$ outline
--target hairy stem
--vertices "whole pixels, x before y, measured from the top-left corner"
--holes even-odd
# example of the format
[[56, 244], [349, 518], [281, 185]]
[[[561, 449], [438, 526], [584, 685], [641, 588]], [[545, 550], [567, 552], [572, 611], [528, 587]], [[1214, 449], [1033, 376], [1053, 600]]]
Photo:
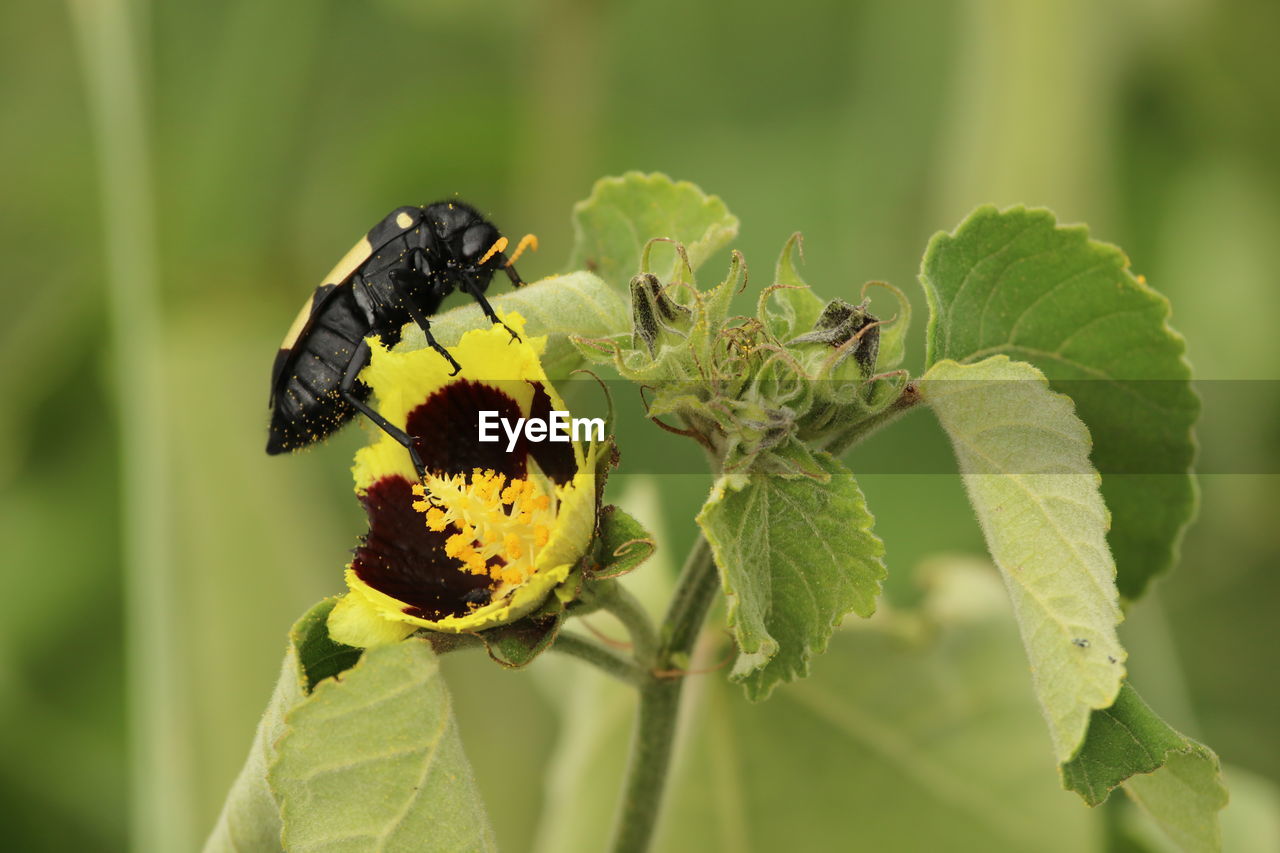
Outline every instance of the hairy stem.
[[[592, 639], [567, 631], [560, 631], [549, 649], [572, 656], [591, 664], [610, 675], [636, 687], [641, 687], [647, 679], [647, 670], [634, 661], [621, 656]], [[484, 647], [484, 642], [476, 635], [463, 634], [459, 635], [425, 632], [424, 637], [431, 643], [433, 651], [438, 655]]]
[[912, 409], [921, 401], [915, 381], [907, 383], [897, 399], [880, 413], [861, 422], [851, 429], [835, 437], [823, 449], [834, 456], [838, 457], [881, 428]]
[[602, 609], [610, 613], [620, 621], [629, 633], [636, 662], [641, 666], [646, 668], [655, 666], [655, 657], [658, 651], [658, 637], [648, 613], [640, 602], [615, 579], [598, 584], [595, 594]]
[[701, 534], [687, 559], [662, 626], [653, 668], [644, 679], [622, 801], [616, 822], [612, 849], [617, 853], [642, 853], [649, 848], [659, 815], [673, 751], [683, 676], [670, 677], [670, 673], [686, 666], [717, 589], [716, 573], [709, 544]]
[[622, 657], [594, 640], [563, 630], [556, 638], [551, 650], [573, 656], [589, 663], [615, 678], [634, 686], [642, 687], [648, 680], [647, 672], [632, 661]]

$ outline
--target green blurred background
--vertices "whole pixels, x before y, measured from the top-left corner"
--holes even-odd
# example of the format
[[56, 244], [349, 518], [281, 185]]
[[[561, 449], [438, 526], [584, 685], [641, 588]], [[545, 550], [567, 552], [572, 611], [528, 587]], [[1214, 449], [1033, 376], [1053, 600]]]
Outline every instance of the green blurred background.
[[[770, 8], [739, 3], [398, 0], [365, 3], [241, 0], [212, 3], [75, 1], [0, 5], [3, 305], [0, 320], [0, 540], [9, 542], [0, 610], [0, 805], [12, 850], [194, 849], [212, 824], [272, 687], [288, 624], [318, 597], [339, 591], [346, 553], [363, 527], [346, 471], [359, 429], [292, 459], [263, 456], [268, 370], [277, 342], [311, 287], [360, 234], [392, 207], [459, 194], [485, 208], [510, 235], [536, 231], [543, 249], [520, 264], [528, 280], [559, 270], [571, 246], [570, 209], [598, 177], [631, 169], [662, 171], [721, 195], [743, 224], [738, 244], [762, 283], [788, 234], [806, 234], [806, 277], [824, 296], [849, 295], [867, 278], [896, 282], [915, 299], [919, 340], [925, 309], [914, 279], [926, 240], [983, 202], [1042, 204], [1126, 249], [1136, 269], [1170, 298], [1198, 377], [1212, 380], [1201, 438], [1203, 503], [1177, 569], [1125, 624], [1135, 681], [1154, 708], [1243, 771], [1280, 779], [1276, 607], [1280, 602], [1280, 455], [1280, 409], [1274, 383], [1280, 370], [1280, 191], [1280, 4], [1242, 0], [920, 2], [909, 0], [801, 0]], [[523, 849], [556, 727], [555, 709], [524, 675], [507, 675], [474, 660], [450, 669], [460, 709], [479, 720], [499, 707], [521, 708], [522, 747], [467, 738], [506, 849]], [[889, 551], [891, 601], [912, 599], [911, 568], [934, 551], [981, 552], [981, 538], [953, 478], [878, 474], [862, 480]], [[914, 416], [858, 450], [878, 459], [946, 451], [928, 416]], [[671, 554], [682, 553], [704, 482], [671, 478], [659, 483]], [[623, 450], [638, 461], [669, 438], [649, 429]]]

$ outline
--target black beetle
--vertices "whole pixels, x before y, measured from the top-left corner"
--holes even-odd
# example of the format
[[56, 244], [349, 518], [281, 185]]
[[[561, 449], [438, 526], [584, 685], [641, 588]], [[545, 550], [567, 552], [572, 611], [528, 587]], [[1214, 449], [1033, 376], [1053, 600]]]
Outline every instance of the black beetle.
[[527, 245], [536, 248], [536, 238], [525, 236], [509, 260], [505, 254], [507, 239], [474, 208], [457, 200], [393, 209], [335, 265], [298, 314], [279, 348], [272, 370], [270, 404], [272, 414], [266, 453], [275, 455], [305, 447], [335, 432], [359, 411], [407, 448], [420, 478], [424, 470], [412, 438], [366, 405], [370, 390], [356, 378], [371, 357], [367, 337], [377, 334], [388, 347], [398, 341], [404, 324], [413, 321], [424, 331], [427, 343], [449, 361], [456, 373], [461, 367], [433, 337], [428, 318], [454, 289], [469, 294], [493, 323], [500, 323], [484, 294], [495, 271], [504, 270], [515, 287], [524, 284], [512, 264]]

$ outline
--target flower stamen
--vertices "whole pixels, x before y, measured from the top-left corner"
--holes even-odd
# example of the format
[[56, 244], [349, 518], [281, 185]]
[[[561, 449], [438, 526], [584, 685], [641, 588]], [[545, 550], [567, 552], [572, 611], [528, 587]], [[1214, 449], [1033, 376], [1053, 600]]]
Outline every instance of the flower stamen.
[[495, 593], [499, 595], [507, 588], [525, 583], [533, 573], [538, 550], [548, 542], [555, 520], [552, 498], [540, 482], [530, 479], [513, 479], [492, 470], [476, 468], [469, 474], [444, 477], [428, 475], [423, 484], [415, 485], [412, 492], [419, 498], [412, 506], [424, 515], [425, 524], [432, 531], [443, 532], [452, 525], [456, 531], [445, 540], [445, 553], [460, 564], [461, 570], [474, 575], [487, 575], [492, 579]]

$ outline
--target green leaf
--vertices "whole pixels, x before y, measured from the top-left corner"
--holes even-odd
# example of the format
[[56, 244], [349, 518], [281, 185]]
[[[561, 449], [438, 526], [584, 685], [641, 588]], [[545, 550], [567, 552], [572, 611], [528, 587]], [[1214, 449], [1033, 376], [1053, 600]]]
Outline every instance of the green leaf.
[[598, 537], [596, 541], [596, 562], [590, 573], [596, 579], [617, 577], [633, 570], [650, 557], [656, 548], [656, 544], [644, 526], [625, 511], [615, 505], [607, 505], [601, 510]]
[[[624, 292], [630, 279], [640, 271], [640, 257], [646, 243], [655, 238], [668, 238], [685, 246], [691, 266], [695, 270], [715, 252], [724, 247], [738, 234], [738, 222], [718, 197], [707, 195], [691, 182], [674, 182], [665, 175], [630, 172], [620, 177], [605, 178], [596, 182], [590, 196], [576, 205], [573, 213], [575, 242], [568, 267], [572, 270], [586, 269], [597, 274], [620, 292]], [[671, 245], [653, 247], [649, 269], [664, 283], [672, 281], [679, 262]]]
[[230, 791], [218, 820], [205, 846], [205, 851], [281, 851], [281, 823], [277, 805], [267, 780], [268, 769], [276, 755], [276, 744], [285, 730], [285, 714], [304, 699], [315, 684], [352, 666], [360, 655], [360, 651], [335, 643], [327, 637], [326, 620], [338, 598], [332, 596], [317, 603], [295, 623], [290, 632], [290, 641], [275, 689], [259, 724], [245, 764]]
[[1111, 706], [1123, 681], [1125, 655], [1115, 630], [1122, 617], [1114, 583], [1115, 569], [1106, 544], [1108, 514], [1098, 487], [1099, 478], [1089, 462], [1090, 433], [1073, 412], [1070, 399], [1052, 392], [1042, 374], [1032, 366], [999, 355], [971, 366], [943, 360], [934, 364], [918, 384], [921, 396], [933, 409], [952, 442], [971, 503], [981, 524], [990, 552], [1006, 580], [1031, 666], [1034, 686], [1050, 730], [1058, 762], [1069, 760], [1084, 739], [1092, 710]]
[[1151, 711], [1133, 688], [1126, 683], [1113, 706], [1093, 712], [1085, 742], [1077, 755], [1062, 766], [1063, 786], [1080, 794], [1092, 806], [1105, 801], [1112, 790], [1121, 785], [1177, 846], [1185, 851], [1215, 851], [1221, 849], [1218, 812], [1228, 803], [1217, 756], [1208, 748], [1178, 733]]
[[[549, 377], [553, 379], [564, 378], [584, 361], [577, 349], [568, 339], [569, 334], [590, 338], [619, 334], [630, 330], [629, 306], [621, 294], [590, 273], [579, 272], [541, 279], [516, 290], [488, 296], [489, 301], [497, 312], [518, 312], [527, 319], [526, 334], [533, 336], [548, 335], [547, 349], [542, 361]], [[432, 334], [445, 346], [456, 344], [466, 331], [489, 326], [479, 306], [470, 302], [431, 318]], [[425, 345], [424, 334], [415, 324], [405, 325], [400, 349], [422, 349]]]
[[872, 532], [873, 518], [851, 473], [837, 460], [821, 452], [813, 457], [829, 480], [825, 483], [806, 477], [788, 479], [778, 476], [720, 477], [697, 519], [711, 545], [728, 603], [729, 621], [740, 652], [731, 677], [743, 683], [752, 700], [765, 699], [777, 684], [808, 675], [811, 655], [824, 651], [833, 629], [851, 611], [870, 617], [886, 571], [883, 563], [884, 545]]
[[369, 650], [340, 680], [321, 681], [308, 699], [290, 711], [268, 776], [281, 804], [286, 849], [445, 851], [496, 849], [493, 834], [459, 739], [449, 697], [438, 670], [438, 662], [426, 641], [413, 639]]
[[[1044, 753], [1043, 722], [1026, 684], [1025, 666], [1000, 580], [990, 565], [967, 560], [930, 565], [928, 597], [923, 612], [890, 611], [836, 631], [809, 679], [780, 692], [764, 705], [753, 705], [715, 673], [689, 682], [688, 728], [673, 775], [654, 850], [771, 853], [778, 850], [955, 851], [1066, 853], [1095, 849], [1101, 815], [1064, 794]], [[631, 731], [634, 693], [606, 676], [575, 671], [556, 685], [567, 712], [563, 738], [551, 766], [545, 800], [550, 816], [534, 850], [538, 853], [605, 849]], [[712, 666], [723, 652], [713, 648], [693, 666]]]
[[296, 654], [292, 646], [286, 654], [276, 686], [257, 729], [245, 764], [231, 787], [218, 820], [204, 846], [205, 853], [274, 853], [281, 850], [281, 821], [277, 805], [267, 780], [268, 769], [275, 755], [275, 745], [284, 731], [284, 714], [305, 696], [304, 687]]
[[1093, 464], [1104, 473], [1102, 491], [1115, 519], [1109, 541], [1119, 570], [1118, 586], [1127, 599], [1140, 597], [1154, 577], [1168, 570], [1175, 560], [1180, 539], [1195, 510], [1196, 490], [1189, 471], [1195, 454], [1193, 431], [1200, 405], [1190, 386], [1183, 339], [1169, 327], [1169, 301], [1130, 272], [1128, 259], [1117, 247], [1090, 240], [1084, 227], [1059, 227], [1048, 210], [982, 208], [974, 212], [954, 233], [935, 235], [924, 257], [921, 276], [930, 308], [927, 351], [928, 365], [947, 359], [971, 363], [999, 353], [1036, 364], [1059, 390], [1074, 397], [1079, 415], [1094, 435]]

